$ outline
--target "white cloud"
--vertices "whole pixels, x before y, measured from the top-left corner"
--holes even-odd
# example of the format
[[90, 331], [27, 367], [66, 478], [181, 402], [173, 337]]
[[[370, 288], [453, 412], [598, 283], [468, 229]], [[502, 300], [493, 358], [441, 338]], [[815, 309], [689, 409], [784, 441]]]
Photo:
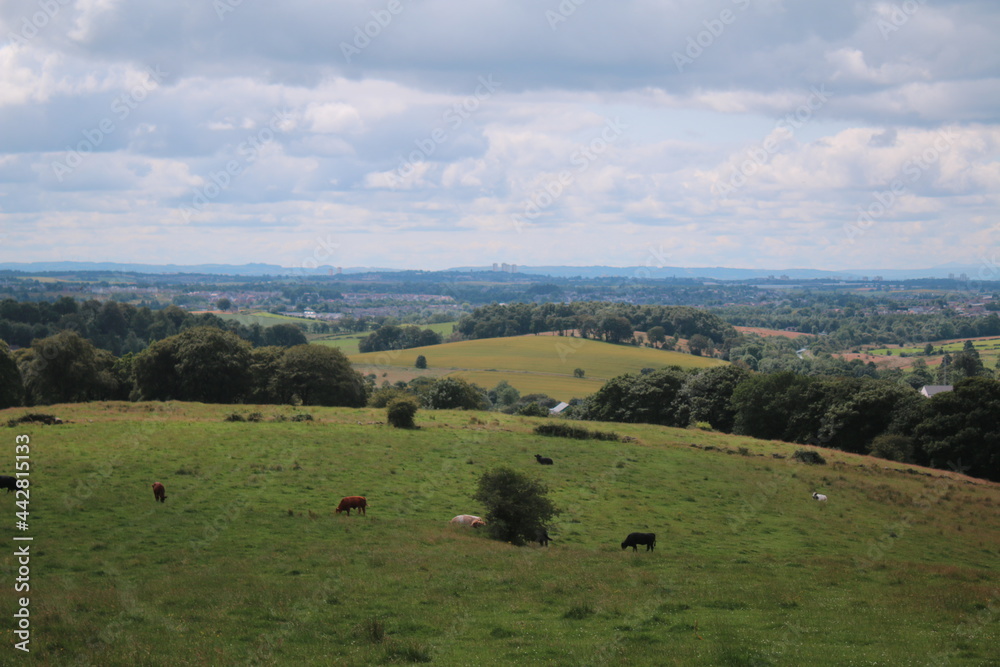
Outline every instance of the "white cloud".
[[[32, 23], [38, 3], [20, 0], [0, 6], [0, 25], [19, 38], [0, 47], [0, 165], [0, 227], [11, 230], [0, 259], [143, 259], [184, 262], [216, 253], [216, 261], [293, 261], [323, 233], [344, 234], [353, 250], [341, 264], [433, 266], [492, 262], [501, 252], [509, 262], [641, 264], [651, 245], [669, 240], [678, 262], [745, 265], [793, 262], [827, 266], [888, 261], [900, 266], [930, 261], [930, 248], [957, 242], [956, 228], [981, 244], [997, 244], [1000, 54], [992, 45], [1000, 25], [1000, 8], [986, 3], [814, 3], [807, 0], [583, 3], [554, 23], [545, 13], [561, 5], [520, 0], [410, 5], [374, 28], [368, 25], [386, 3], [236, 3], [220, 16], [208, 2], [154, 0], [142, 3], [90, 0], [63, 6], [40, 26]], [[881, 255], [847, 242], [842, 228], [896, 179], [904, 186], [865, 238], [900, 237]], [[340, 46], [355, 39], [359, 28], [369, 39], [348, 62]], [[680, 72], [672, 54], [685, 51], [694, 40], [691, 61]], [[51, 232], [66, 241], [57, 249], [41, 241]]]

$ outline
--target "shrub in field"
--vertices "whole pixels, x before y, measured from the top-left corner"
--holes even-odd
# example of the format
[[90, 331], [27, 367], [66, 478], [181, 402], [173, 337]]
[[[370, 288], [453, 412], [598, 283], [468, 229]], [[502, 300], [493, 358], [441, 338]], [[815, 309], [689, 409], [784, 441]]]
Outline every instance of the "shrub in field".
[[810, 450], [797, 450], [792, 456], [792, 458], [808, 464], [825, 464], [826, 461], [818, 452]]
[[387, 407], [387, 419], [388, 423], [397, 428], [404, 428], [411, 429], [416, 427], [414, 420], [418, 407], [414, 400], [405, 398], [400, 398], [390, 402]]
[[543, 483], [507, 467], [499, 467], [485, 472], [479, 479], [473, 499], [482, 504], [486, 509], [487, 530], [492, 538], [520, 546], [534, 539], [538, 533], [558, 511], [547, 495], [548, 489]]
[[610, 432], [592, 431], [584, 428], [572, 426], [567, 424], [543, 424], [535, 427], [534, 432], [538, 435], [579, 439], [591, 439], [613, 441], [620, 441], [621, 437], [617, 433]]
[[8, 426], [13, 427], [20, 424], [29, 423], [35, 423], [49, 425], [61, 424], [62, 420], [55, 416], [50, 414], [36, 413], [29, 413], [17, 418], [12, 418], [8, 420]]

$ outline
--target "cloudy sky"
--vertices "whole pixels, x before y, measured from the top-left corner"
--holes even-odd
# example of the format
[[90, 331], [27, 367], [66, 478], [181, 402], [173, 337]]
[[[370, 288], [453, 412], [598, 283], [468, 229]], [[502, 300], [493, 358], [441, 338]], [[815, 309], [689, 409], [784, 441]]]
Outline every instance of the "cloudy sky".
[[1000, 237], [1000, 48], [1000, 4], [992, 0], [842, 0], [288, 0], [3, 0], [0, 17], [0, 262], [75, 260], [186, 264], [268, 262], [290, 267], [321, 265], [436, 269], [507, 262], [521, 265], [718, 266], [761, 268], [907, 268], [996, 262]]

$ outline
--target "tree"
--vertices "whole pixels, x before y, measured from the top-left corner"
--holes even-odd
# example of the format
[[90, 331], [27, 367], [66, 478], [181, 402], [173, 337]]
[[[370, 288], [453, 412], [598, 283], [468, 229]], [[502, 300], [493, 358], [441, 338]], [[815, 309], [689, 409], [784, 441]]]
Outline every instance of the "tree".
[[701, 334], [694, 334], [688, 341], [688, 347], [691, 354], [697, 356], [702, 356], [704, 352], [711, 355], [713, 348], [711, 340], [707, 337]]
[[231, 310], [233, 306], [232, 301], [228, 298], [224, 297], [216, 300], [216, 305], [217, 309], [224, 312]]
[[415, 361], [415, 368], [420, 369], [427, 369], [427, 360], [425, 355], [418, 355]]
[[959, 467], [968, 474], [1000, 482], [1000, 382], [991, 378], [975, 377], [958, 382], [952, 391], [939, 393], [930, 398], [923, 421], [914, 428], [914, 435], [919, 444], [918, 462], [938, 468]]
[[279, 346], [287, 348], [307, 344], [308, 340], [300, 327], [294, 324], [288, 323], [270, 326], [266, 328], [263, 333], [263, 344], [269, 346]]
[[280, 400], [287, 403], [299, 401], [304, 405], [314, 405], [360, 407], [366, 405], [367, 395], [363, 378], [351, 365], [344, 354], [338, 349], [325, 346], [305, 344], [287, 348], [278, 365], [276, 383]]
[[447, 377], [436, 381], [430, 389], [423, 396], [424, 406], [433, 409], [454, 409], [477, 410], [486, 409], [486, 392], [477, 385], [458, 378], [451, 378]]
[[765, 439], [795, 441], [789, 425], [795, 416], [808, 414], [807, 388], [811, 382], [809, 378], [787, 371], [772, 374], [753, 374], [739, 383], [734, 390], [731, 402], [734, 415], [734, 433]]
[[913, 438], [905, 435], [885, 434], [876, 437], [872, 442], [871, 448], [869, 453], [873, 456], [903, 463], [914, 463], [915, 442]]
[[933, 384], [934, 377], [923, 358], [916, 358], [910, 369], [910, 373], [904, 377], [905, 382], [914, 388], [918, 389], [926, 385]]
[[276, 383], [279, 365], [285, 349], [279, 346], [254, 347], [251, 351], [250, 372], [250, 384], [247, 397], [248, 402], [265, 404], [276, 403], [280, 402]]
[[547, 496], [548, 490], [544, 484], [508, 467], [498, 467], [484, 473], [479, 479], [473, 499], [484, 505], [488, 532], [492, 538], [518, 545], [534, 539], [558, 511]]
[[24, 397], [23, 384], [17, 364], [6, 342], [0, 339], [0, 409], [21, 405]]
[[114, 399], [118, 394], [118, 388], [113, 371], [115, 359], [109, 352], [97, 348], [88, 340], [69, 330], [64, 330], [53, 336], [34, 340], [29, 348], [18, 352], [17, 361], [27, 400], [31, 404], [45, 404]]
[[708, 422], [714, 429], [726, 433], [732, 432], [735, 420], [735, 412], [731, 404], [731, 399], [737, 385], [751, 375], [749, 371], [736, 365], [727, 365], [706, 369], [687, 376], [678, 397], [689, 415], [686, 422]]
[[653, 326], [647, 332], [647, 337], [650, 343], [655, 347], [661, 346], [666, 341], [666, 334], [665, 329], [661, 326]]
[[576, 368], [574, 371], [574, 377], [579, 378], [583, 378], [585, 375], [585, 370], [581, 368]]
[[611, 379], [589, 398], [584, 418], [590, 420], [657, 424], [669, 426], [686, 426], [678, 397], [685, 378], [685, 372], [677, 367], [669, 367], [643, 374], [627, 374]]
[[854, 379], [838, 379], [830, 379], [823, 384], [831, 390], [827, 392], [827, 408], [817, 433], [817, 439], [826, 446], [856, 453], [866, 453], [871, 447], [874, 440], [888, 431], [895, 416], [907, 410], [907, 403], [911, 406], [922, 404], [925, 400], [911, 387], [893, 382], [868, 378]]
[[953, 374], [952, 379], [953, 384], [962, 379], [988, 374], [978, 352], [971, 341], [965, 341], [963, 350], [955, 354], [952, 360], [951, 366]]
[[181, 400], [211, 403], [237, 403], [245, 398], [251, 386], [251, 346], [235, 334], [210, 327], [196, 327], [154, 343], [136, 357], [134, 367], [138, 400]]
[[489, 393], [490, 400], [496, 406], [502, 409], [514, 405], [520, 400], [521, 396], [519, 391], [505, 380], [501, 380]]
[[388, 423], [397, 428], [402, 428], [411, 429], [416, 427], [414, 417], [419, 407], [413, 398], [398, 398], [391, 401], [387, 406], [387, 419]]

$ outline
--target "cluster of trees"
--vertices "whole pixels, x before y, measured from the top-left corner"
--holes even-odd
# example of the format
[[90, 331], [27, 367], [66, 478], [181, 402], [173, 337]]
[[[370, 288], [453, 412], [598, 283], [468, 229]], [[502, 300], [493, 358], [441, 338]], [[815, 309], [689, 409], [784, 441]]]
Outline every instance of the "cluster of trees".
[[573, 416], [591, 420], [648, 423], [682, 427], [703, 422], [722, 432], [826, 447], [940, 468], [960, 466], [971, 475], [1000, 481], [1000, 380], [980, 375], [959, 381], [951, 392], [940, 393], [928, 399], [906, 383], [869, 378], [806, 376], [790, 372], [756, 373], [736, 365], [693, 371], [672, 367], [639, 374], [627, 374], [610, 380], [598, 392], [573, 407]]
[[0, 407], [100, 400], [181, 400], [217, 403], [298, 403], [306, 405], [362, 406], [367, 400], [366, 382], [339, 350], [321, 345], [265, 346], [256, 348], [232, 332], [212, 327], [195, 327], [155, 342], [138, 354], [128, 353], [118, 358], [70, 330], [33, 341], [30, 346], [12, 353], [6, 344], [0, 346]]
[[0, 301], [0, 338], [12, 346], [29, 347], [34, 340], [47, 338], [68, 330], [89, 341], [97, 348], [118, 355], [141, 352], [151, 343], [197, 327], [211, 327], [231, 332], [254, 346], [278, 345], [287, 347], [307, 343], [305, 333], [297, 325], [289, 323], [265, 327], [255, 324], [247, 326], [232, 320], [225, 320], [211, 313], [193, 314], [175, 305], [157, 310], [110, 300], [103, 301], [93, 300], [79, 302], [69, 297], [63, 297], [53, 302], [24, 302], [7, 299]]
[[737, 335], [733, 327], [716, 315], [708, 311], [686, 306], [661, 306], [598, 302], [573, 302], [569, 303], [529, 303], [493, 304], [478, 308], [458, 322], [456, 331], [466, 338], [474, 339], [536, 334], [549, 331], [579, 331], [581, 336], [617, 343], [634, 342], [634, 331], [648, 332], [656, 327], [661, 333], [661, 339], [670, 336], [689, 338], [699, 336], [720, 345]]
[[396, 350], [440, 344], [442, 340], [442, 335], [430, 329], [421, 329], [414, 325], [408, 325], [400, 326], [392, 324], [385, 324], [372, 333], [359, 341], [359, 351], [363, 353], [391, 350]]

